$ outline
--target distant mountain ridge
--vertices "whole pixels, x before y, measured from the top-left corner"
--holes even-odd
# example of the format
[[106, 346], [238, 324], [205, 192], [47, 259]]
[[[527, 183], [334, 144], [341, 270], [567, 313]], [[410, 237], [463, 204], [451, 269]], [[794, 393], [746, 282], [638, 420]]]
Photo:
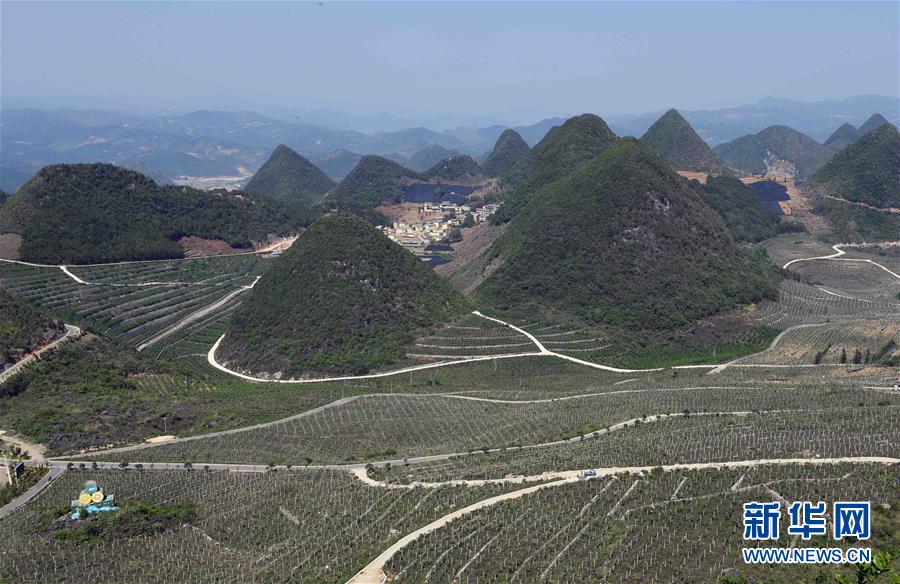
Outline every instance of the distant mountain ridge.
[[332, 180], [339, 181], [345, 177], [363, 156], [345, 149], [337, 149], [319, 157], [311, 159], [314, 164], [329, 176]]
[[263, 196], [295, 203], [307, 205], [318, 203], [323, 195], [335, 186], [335, 182], [311, 162], [283, 144], [277, 146], [267, 161], [253, 176], [243, 190], [249, 194], [257, 196]]
[[[344, 157], [335, 159], [334, 169], [322, 161], [336, 151], [386, 156], [396, 153], [408, 158], [424, 148], [436, 145], [450, 151], [477, 156], [489, 151], [506, 128], [500, 125], [459, 127], [441, 131], [418, 127], [368, 134], [363, 132], [329, 127], [322, 122], [335, 116], [308, 118], [307, 123], [294, 116], [288, 121], [246, 111], [199, 111], [182, 114], [143, 115], [101, 110], [65, 110], [3, 109], [0, 137], [0, 188], [13, 193], [46, 164], [108, 162], [146, 173], [158, 181], [168, 182], [182, 176], [246, 176], [258, 169], [275, 146], [282, 143], [319, 165], [332, 179], [339, 180], [348, 173], [353, 162]], [[872, 112], [881, 112], [890, 123], [900, 122], [896, 97], [859, 96], [848, 99], [806, 103], [770, 98], [751, 105], [707, 111], [680, 110], [684, 117], [704, 141], [714, 146], [773, 125], [786, 125], [823, 142], [842, 121], [861, 125]], [[605, 117], [610, 126], [618, 135], [642, 135], [663, 112], [634, 115]], [[531, 146], [539, 142], [551, 128], [562, 124], [566, 118], [551, 117], [532, 124], [511, 127]]]
[[[881, 112], [892, 123], [900, 122], [900, 100], [895, 96], [861, 95], [844, 99], [807, 102], [778, 98], [765, 98], [755, 103], [712, 110], [678, 109], [702, 139], [712, 147], [728, 142], [745, 135], [757, 133], [769, 126], [778, 125], [789, 126], [821, 142], [825, 140], [843, 121], [859, 126], [874, 112]], [[663, 113], [659, 111], [636, 115], [604, 116], [610, 126], [617, 134], [639, 136]]]
[[459, 152], [453, 151], [438, 145], [432, 145], [416, 152], [407, 162], [407, 167], [418, 172], [424, 172], [448, 157], [459, 154]]

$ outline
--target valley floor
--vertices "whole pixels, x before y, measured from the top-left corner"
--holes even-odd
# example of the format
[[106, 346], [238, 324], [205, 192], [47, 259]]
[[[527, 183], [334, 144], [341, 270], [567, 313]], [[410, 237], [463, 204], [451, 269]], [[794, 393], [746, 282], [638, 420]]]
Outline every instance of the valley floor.
[[[79, 412], [83, 423], [55, 417], [23, 400], [37, 386], [48, 401], [54, 389], [37, 385], [67, 353], [100, 341], [87, 338], [68, 345], [55, 356], [24, 368], [29, 382], [0, 414], [0, 426], [36, 440], [53, 435], [48, 458], [35, 457], [26, 464], [51, 468], [42, 483], [0, 511], [0, 578], [15, 582], [61, 581], [156, 582], [178, 573], [181, 581], [410, 582], [719, 582], [726, 576], [782, 581], [810, 581], [844, 567], [759, 567], [741, 562], [740, 505], [750, 500], [872, 500], [875, 526], [871, 546], [878, 551], [900, 548], [900, 385], [896, 356], [900, 317], [900, 259], [888, 249], [823, 245], [805, 235], [788, 234], [766, 243], [771, 259], [798, 277], [784, 280], [779, 300], [756, 308], [749, 317], [780, 332], [757, 352], [698, 365], [633, 368], [609, 366], [607, 342], [589, 330], [556, 321], [513, 322], [480, 311], [409, 346], [409, 364], [396, 371], [324, 380], [273, 380], [238, 374], [214, 358], [228, 317], [270, 261], [253, 256], [61, 269], [6, 263], [0, 266], [0, 284], [14, 294], [71, 316], [71, 322], [142, 352], [104, 399]], [[195, 504], [198, 515], [179, 529], [128, 536], [116, 534], [89, 546], [99, 562], [85, 561], [85, 544], [54, 537], [49, 523], [91, 478], [121, 501]], [[128, 432], [104, 428], [118, 398], [122, 408], [144, 412]], [[173, 440], [140, 442], [157, 434], [176, 434]]]

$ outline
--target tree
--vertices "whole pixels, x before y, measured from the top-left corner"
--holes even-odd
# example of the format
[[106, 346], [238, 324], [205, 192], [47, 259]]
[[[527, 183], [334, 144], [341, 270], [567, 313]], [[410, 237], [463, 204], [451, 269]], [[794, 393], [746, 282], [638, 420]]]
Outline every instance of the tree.
[[855, 364], [860, 364], [862, 361], [862, 356], [861, 351], [857, 348], [854, 352], [852, 359], [852, 363]]
[[476, 224], [475, 220], [472, 214], [471, 213], [467, 213], [464, 220], [462, 224], [462, 227], [467, 228], [474, 227]]
[[835, 574], [835, 581], [839, 584], [872, 584], [879, 580], [882, 575], [887, 575], [887, 582], [894, 583], [898, 575], [891, 565], [894, 557], [888, 552], [876, 555], [871, 563], [867, 564], [856, 564], [853, 577], [842, 574]]
[[846, 350], [842, 349], [840, 357], [840, 363], [844, 365], [847, 361], [847, 357]]

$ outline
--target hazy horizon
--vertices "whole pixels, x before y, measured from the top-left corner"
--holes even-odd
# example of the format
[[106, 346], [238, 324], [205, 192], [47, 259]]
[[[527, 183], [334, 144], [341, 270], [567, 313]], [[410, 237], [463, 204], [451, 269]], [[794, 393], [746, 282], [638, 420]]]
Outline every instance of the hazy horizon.
[[590, 111], [608, 115], [641, 114], [675, 107], [689, 110], [716, 109], [752, 104], [768, 96], [808, 102], [862, 95], [898, 96], [900, 53], [895, 41], [900, 19], [899, 3], [655, 3], [545, 4], [477, 3], [452, 5], [441, 3], [34, 3], [2, 2], [2, 61], [0, 91], [4, 107], [107, 109], [147, 112], [211, 110], [249, 110], [284, 118], [312, 111], [326, 115], [366, 118], [366, 124], [402, 125], [529, 124], [544, 118]]

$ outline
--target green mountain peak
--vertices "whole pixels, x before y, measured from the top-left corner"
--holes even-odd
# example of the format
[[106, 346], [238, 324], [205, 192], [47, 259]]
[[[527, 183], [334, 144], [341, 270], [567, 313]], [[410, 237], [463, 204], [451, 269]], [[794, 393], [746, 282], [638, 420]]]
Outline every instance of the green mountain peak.
[[323, 172], [310, 161], [284, 144], [277, 146], [267, 161], [255, 174], [243, 190], [249, 194], [256, 196], [263, 196], [286, 201], [308, 205], [316, 204], [326, 192], [333, 188], [335, 183]]
[[469, 308], [466, 300], [422, 261], [361, 219], [345, 213], [334, 213], [317, 220], [274, 264], [262, 277], [234, 316], [218, 356], [231, 366], [255, 372], [282, 372], [286, 377], [310, 374], [360, 374], [402, 359], [405, 347], [421, 329], [427, 329], [463, 313]]

